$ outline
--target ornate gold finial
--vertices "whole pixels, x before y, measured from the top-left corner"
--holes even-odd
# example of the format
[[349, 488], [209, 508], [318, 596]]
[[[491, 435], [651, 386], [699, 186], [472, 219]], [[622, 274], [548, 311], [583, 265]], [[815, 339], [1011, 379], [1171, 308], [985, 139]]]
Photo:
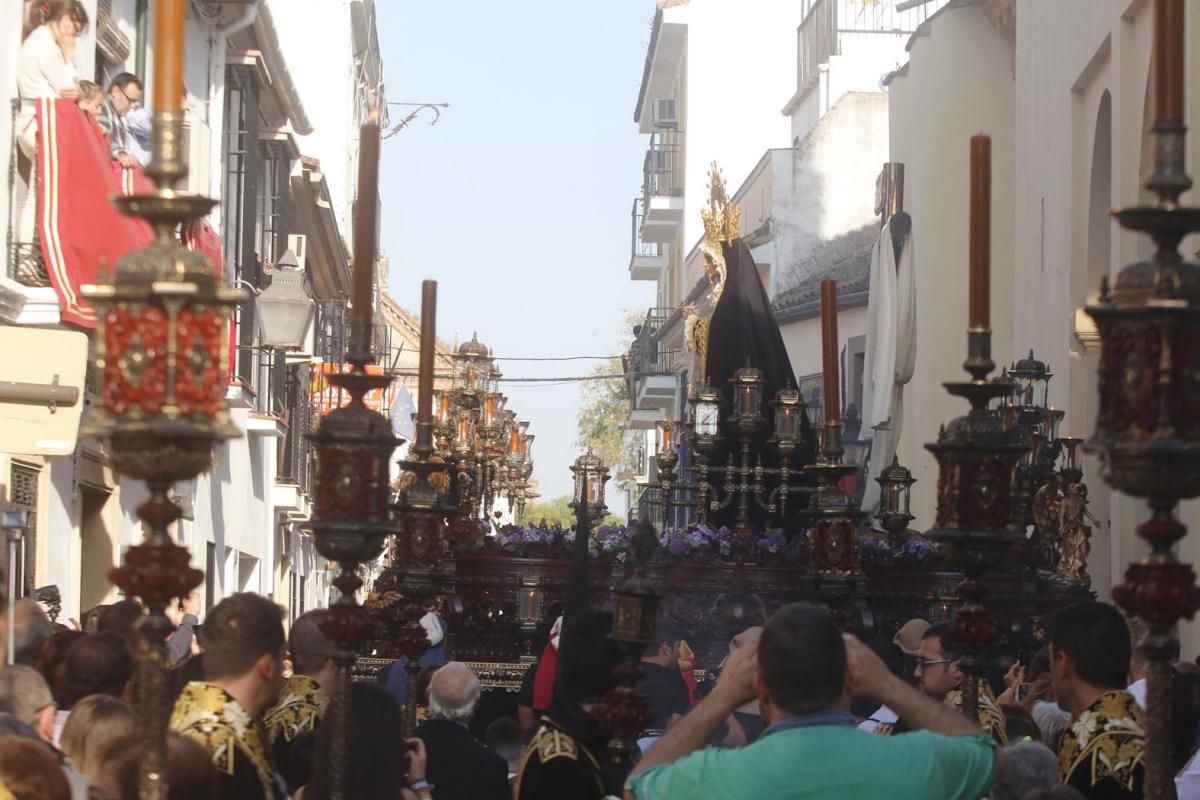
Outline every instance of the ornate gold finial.
[[718, 166], [714, 160], [709, 168], [709, 195], [707, 208], [701, 210], [706, 240], [715, 245], [721, 242], [730, 242], [740, 234], [740, 208], [730, 202], [726, 189], [726, 183]]

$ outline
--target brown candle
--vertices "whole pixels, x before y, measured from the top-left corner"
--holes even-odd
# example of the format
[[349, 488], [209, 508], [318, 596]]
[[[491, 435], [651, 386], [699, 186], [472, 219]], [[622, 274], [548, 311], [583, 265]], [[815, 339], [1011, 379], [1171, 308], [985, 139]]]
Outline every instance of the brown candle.
[[439, 396], [439, 421], [443, 424], [449, 421], [450, 401], [451, 399], [449, 390], [443, 390]]
[[437, 290], [437, 282], [432, 280], [423, 280], [422, 285], [422, 301], [420, 321], [420, 338], [418, 396], [418, 422], [432, 422], [432, 398], [434, 378], [434, 367]]
[[519, 427], [513, 426], [510, 432], [510, 437], [508, 451], [509, 455], [517, 455], [520, 451], [520, 436]]
[[1154, 108], [1154, 116], [1157, 121], [1183, 122], [1184, 100], [1184, 35], [1185, 25], [1183, 0], [1155, 0], [1153, 22], [1152, 73]]
[[377, 226], [379, 154], [380, 150], [380, 130], [378, 125], [372, 122], [363, 125], [360, 130], [360, 139], [358, 181], [355, 226], [352, 302], [352, 319], [369, 322], [372, 317], [372, 305]]
[[662, 422], [662, 436], [661, 453], [668, 454], [673, 451], [673, 426], [670, 420]]
[[163, 112], [176, 112], [182, 110], [183, 69], [184, 55], [184, 38], [186, 7], [185, 0], [158, 0], [154, 7], [155, 27], [154, 33], [153, 90], [153, 110]]
[[838, 421], [840, 417], [839, 384], [839, 350], [837, 320], [836, 280], [824, 279], [821, 284], [822, 351], [823, 355], [824, 405], [825, 421], [829, 423]]
[[991, 180], [990, 163], [990, 137], [981, 134], [972, 137], [970, 141], [970, 213], [969, 248], [969, 329], [990, 329], [990, 184]]

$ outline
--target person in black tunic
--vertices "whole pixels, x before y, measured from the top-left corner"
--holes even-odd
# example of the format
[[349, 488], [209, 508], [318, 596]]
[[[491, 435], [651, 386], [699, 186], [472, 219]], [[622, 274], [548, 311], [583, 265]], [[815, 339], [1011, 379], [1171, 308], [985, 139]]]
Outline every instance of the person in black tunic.
[[1141, 708], [1125, 688], [1132, 647], [1128, 625], [1115, 607], [1096, 601], [1084, 601], [1060, 610], [1054, 617], [1050, 646], [1051, 680], [1057, 701], [1072, 717], [1059, 743], [1059, 781], [1076, 789], [1088, 800], [1133, 800], [1143, 796], [1145, 741], [1145, 723]]
[[660, 617], [657, 623], [655, 639], [647, 648], [642, 658], [641, 667], [643, 675], [636, 690], [646, 698], [654, 717], [644, 736], [661, 736], [671, 722], [672, 717], [686, 714], [690, 706], [688, 688], [678, 667], [679, 643], [682, 638], [679, 628], [665, 618]]
[[616, 684], [612, 671], [619, 661], [619, 652], [610, 638], [612, 615], [606, 612], [585, 610], [566, 618], [561, 641], [555, 697], [550, 709], [541, 719], [520, 764], [515, 786], [516, 800], [601, 800], [608, 795], [621, 796], [623, 783], [633, 763], [613, 764], [605, 749], [611, 735], [602, 728], [591, 712], [596, 702]]
[[285, 796], [281, 778], [277, 775], [261, 715], [276, 702], [284, 683], [282, 665], [286, 653], [281, 607], [265, 598], [251, 593], [236, 593], [221, 601], [209, 614], [205, 627], [204, 681], [190, 682], [176, 701], [169, 727], [200, 744], [209, 754], [217, 770], [221, 800], [282, 800]]

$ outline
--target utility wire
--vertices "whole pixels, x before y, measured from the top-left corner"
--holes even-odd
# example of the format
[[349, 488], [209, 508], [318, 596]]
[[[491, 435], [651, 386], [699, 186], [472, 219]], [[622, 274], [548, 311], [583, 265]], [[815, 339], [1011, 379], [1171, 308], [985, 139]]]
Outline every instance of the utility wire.
[[568, 356], [566, 357], [495, 357], [491, 360], [498, 361], [520, 361], [539, 362], [562, 361], [589, 360], [612, 360], [620, 358], [622, 356]]

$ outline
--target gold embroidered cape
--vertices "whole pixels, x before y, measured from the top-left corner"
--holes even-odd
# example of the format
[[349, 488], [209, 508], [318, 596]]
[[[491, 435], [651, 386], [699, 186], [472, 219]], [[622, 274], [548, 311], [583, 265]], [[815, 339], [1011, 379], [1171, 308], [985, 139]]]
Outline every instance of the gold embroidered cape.
[[[978, 719], [982, 728], [990, 733], [1001, 746], [1008, 743], [1005, 717], [990, 687], [985, 679], [980, 677], [978, 695]], [[945, 700], [946, 704], [961, 712], [963, 708], [963, 693], [961, 689], [956, 689], [948, 694]]]
[[219, 686], [203, 682], [191, 682], [184, 689], [176, 703], [170, 721], [170, 728], [196, 741], [209, 752], [217, 769], [228, 775], [233, 775], [236, 749], [253, 766], [263, 787], [264, 797], [274, 797], [276, 784], [266, 747], [261, 726], [245, 708]]
[[1132, 793], [1144, 757], [1145, 735], [1142, 711], [1131, 694], [1123, 690], [1106, 692], [1064, 732], [1059, 747], [1059, 781], [1070, 784], [1079, 770], [1085, 770], [1088, 787], [1110, 778]]
[[300, 733], [314, 730], [324, 714], [328, 704], [327, 697], [317, 682], [307, 675], [294, 675], [286, 681], [279, 703], [265, 714], [264, 718], [269, 740], [273, 744], [281, 737], [288, 743], [293, 742]]
[[3, 783], [0, 783], [0, 800], [16, 800], [14, 795], [7, 788]]
[[[600, 766], [588, 748], [583, 746], [569, 733], [547, 717], [543, 717], [541, 723], [529, 745], [526, 749], [518, 769], [515, 788], [515, 796], [520, 797], [522, 781], [528, 772], [560, 759], [571, 762], [576, 765], [580, 773], [590, 775], [600, 796], [605, 795]], [[579, 788], [563, 785], [563, 790]]]

